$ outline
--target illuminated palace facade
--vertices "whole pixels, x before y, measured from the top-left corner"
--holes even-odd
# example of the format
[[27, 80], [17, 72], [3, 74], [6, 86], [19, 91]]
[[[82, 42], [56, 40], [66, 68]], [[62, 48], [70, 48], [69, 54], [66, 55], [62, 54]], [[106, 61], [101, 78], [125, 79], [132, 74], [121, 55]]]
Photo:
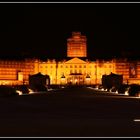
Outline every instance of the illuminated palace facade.
[[123, 82], [126, 83], [131, 84], [133, 83], [140, 84], [140, 62], [136, 61], [127, 61], [127, 59], [113, 59], [109, 61], [101, 60], [92, 61], [87, 59], [87, 40], [86, 36], [82, 36], [80, 32], [73, 32], [71, 37], [67, 39], [67, 56], [68, 60], [57, 61], [56, 59], [50, 60], [42, 61], [38, 59], [13, 60], [0, 60], [0, 85], [13, 85], [28, 84], [29, 80], [29, 75], [31, 75], [36, 74], [40, 72], [44, 75], [49, 75], [50, 77], [50, 84], [74, 84], [80, 85], [84, 84], [86, 85], [97, 84], [101, 84], [101, 81], [102, 75], [107, 74], [107, 75], [111, 73], [111, 72], [117, 74], [122, 74], [123, 76]]

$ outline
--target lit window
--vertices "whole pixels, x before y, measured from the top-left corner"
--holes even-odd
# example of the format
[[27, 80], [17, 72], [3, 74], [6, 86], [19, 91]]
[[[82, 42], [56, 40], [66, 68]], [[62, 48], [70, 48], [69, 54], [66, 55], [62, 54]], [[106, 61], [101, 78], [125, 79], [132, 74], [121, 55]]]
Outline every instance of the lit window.
[[79, 64], [79, 68], [82, 68], [81, 64], [80, 66]]
[[77, 65], [75, 65], [75, 68], [77, 68]]
[[70, 65], [70, 68], [72, 68], [72, 65]]

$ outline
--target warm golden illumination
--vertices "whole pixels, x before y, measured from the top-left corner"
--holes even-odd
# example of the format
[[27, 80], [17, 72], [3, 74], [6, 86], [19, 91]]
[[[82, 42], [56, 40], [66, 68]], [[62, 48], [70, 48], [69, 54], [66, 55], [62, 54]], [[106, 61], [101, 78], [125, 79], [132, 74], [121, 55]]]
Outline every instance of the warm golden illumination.
[[127, 91], [125, 91], [125, 95], [129, 95], [129, 92]]
[[21, 92], [23, 91], [18, 90], [15, 91], [20, 95], [24, 94]]
[[86, 36], [82, 36], [81, 33], [82, 32], [73, 32], [72, 35], [72, 37], [67, 40], [67, 57], [87, 57], [87, 48], [86, 39], [87, 41]]
[[17, 85], [28, 84], [29, 82], [29, 75], [31, 75], [36, 74], [40, 72], [44, 75], [49, 75], [50, 77], [50, 84], [61, 84], [66, 85], [64, 84], [80, 85], [101, 84], [102, 82], [101, 81], [102, 75], [107, 74], [108, 76], [111, 72], [114, 73], [123, 75], [123, 83], [128, 84], [140, 84], [140, 62], [138, 61], [129, 62], [127, 59], [113, 59], [109, 61], [100, 60], [92, 61], [87, 59], [85, 60], [80, 59], [79, 57], [86, 57], [87, 53], [86, 36], [82, 36], [80, 32], [72, 32], [72, 38], [67, 39], [67, 57], [73, 57], [66, 61], [67, 60], [58, 61], [54, 59], [53, 60], [49, 60], [43, 61], [36, 59], [26, 59], [21, 61], [9, 60], [0, 60], [0, 85]]

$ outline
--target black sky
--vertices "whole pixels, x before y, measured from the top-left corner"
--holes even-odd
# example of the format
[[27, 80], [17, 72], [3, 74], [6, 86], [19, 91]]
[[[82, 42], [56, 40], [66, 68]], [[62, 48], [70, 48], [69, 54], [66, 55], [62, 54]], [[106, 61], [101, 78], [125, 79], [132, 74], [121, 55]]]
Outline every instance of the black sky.
[[95, 3], [85, 4], [75, 3], [71, 4], [67, 3], [63, 4], [59, 3], [52, 4], [46, 3], [41, 4], [37, 3], [14, 3], [4, 4], [0, 3], [0, 23], [1, 27], [0, 32], [0, 58], [12, 58], [33, 57], [37, 57], [42, 59], [51, 58], [62, 58], [66, 57], [67, 42], [67, 38], [71, 36], [72, 31], [81, 31], [83, 35], [87, 35], [88, 57], [92, 59], [101, 58], [105, 59], [115, 57], [127, 57], [140, 58], [140, 50], [139, 52], [140, 44], [140, 3], [133, 4], [135, 3], [118, 3], [120, 4], [112, 3]]

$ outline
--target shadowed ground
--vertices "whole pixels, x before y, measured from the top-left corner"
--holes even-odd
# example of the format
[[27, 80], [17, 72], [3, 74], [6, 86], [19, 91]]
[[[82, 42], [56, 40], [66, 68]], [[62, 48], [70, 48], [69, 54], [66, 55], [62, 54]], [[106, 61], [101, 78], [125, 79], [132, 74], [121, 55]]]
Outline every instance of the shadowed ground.
[[38, 94], [21, 96], [13, 97], [6, 97], [0, 98], [0, 137], [140, 137], [140, 122], [134, 122], [133, 119], [140, 119], [140, 98], [133, 98], [125, 96], [121, 96], [110, 94], [98, 92], [92, 89], [84, 87], [74, 87], [72, 88], [66, 88], [53, 91], [50, 91], [45, 94]]

